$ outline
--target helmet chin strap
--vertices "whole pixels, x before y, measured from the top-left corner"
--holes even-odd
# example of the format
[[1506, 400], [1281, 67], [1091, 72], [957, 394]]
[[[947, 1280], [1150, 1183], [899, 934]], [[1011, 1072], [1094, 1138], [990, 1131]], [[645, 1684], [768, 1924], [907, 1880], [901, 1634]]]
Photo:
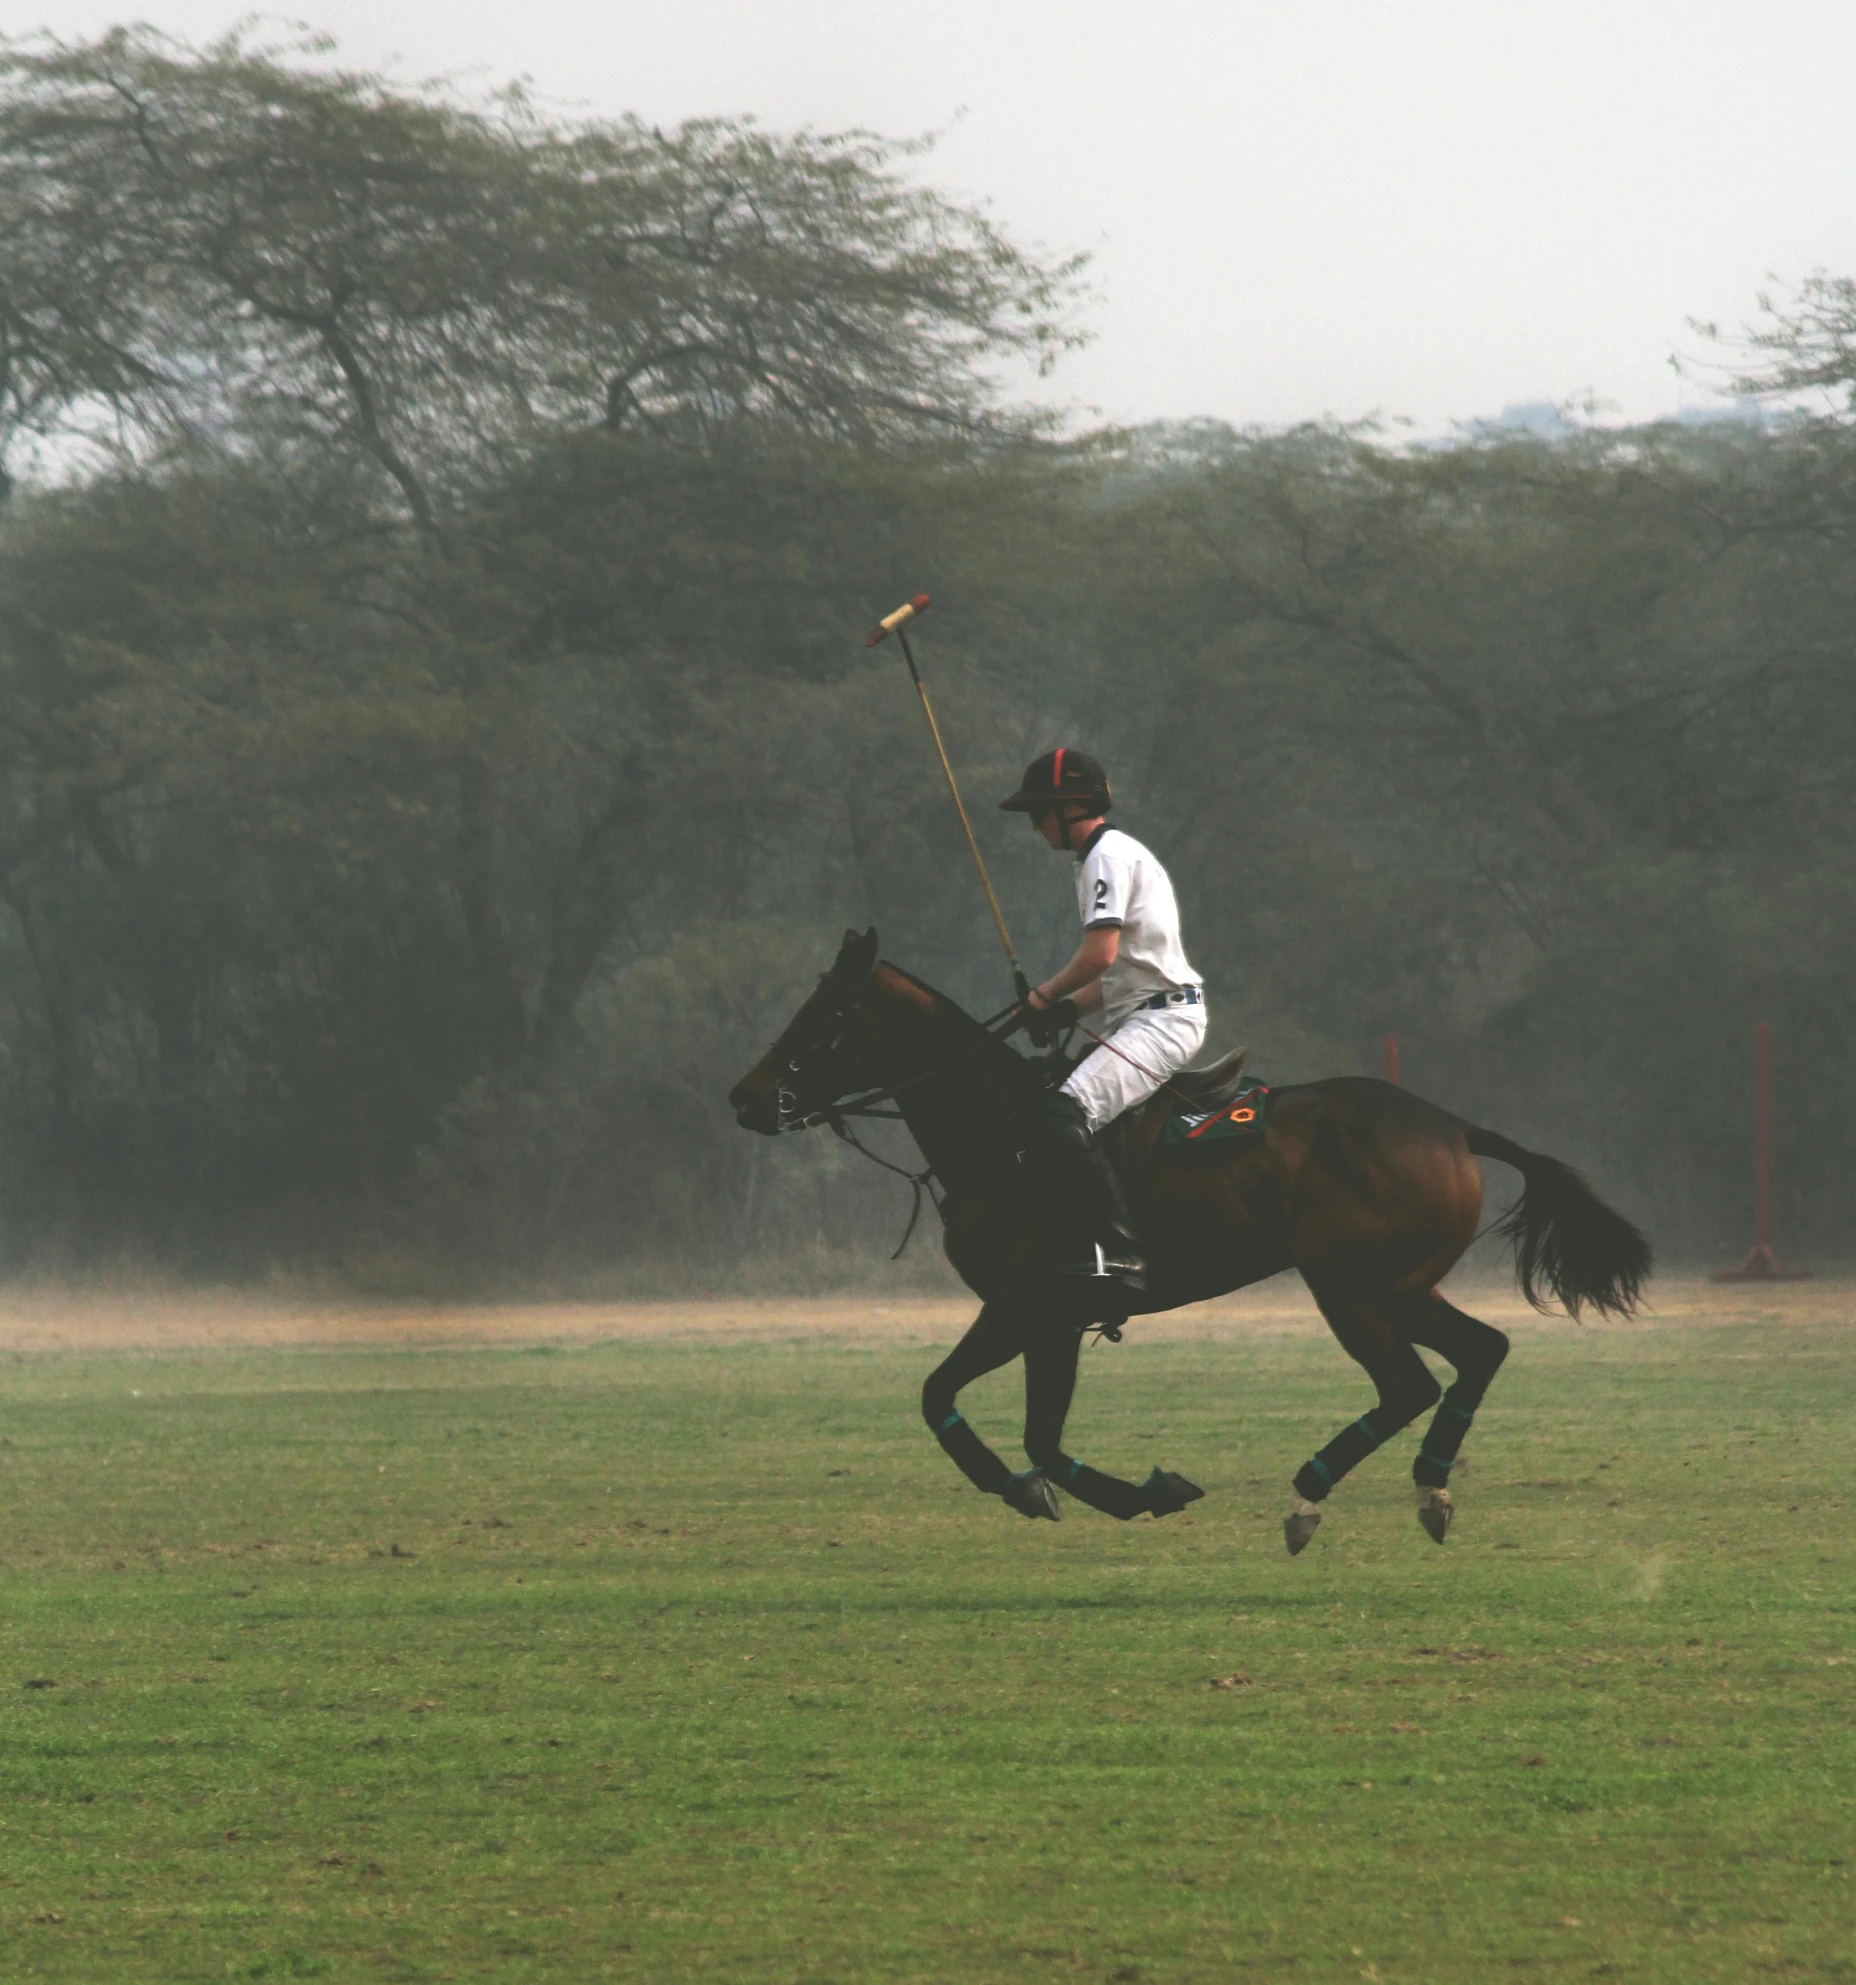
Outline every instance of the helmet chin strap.
[[1074, 831], [1088, 820], [1096, 817], [1092, 804], [1088, 800], [1066, 799], [1057, 803], [1062, 845], [1064, 852], [1076, 853], [1073, 843]]

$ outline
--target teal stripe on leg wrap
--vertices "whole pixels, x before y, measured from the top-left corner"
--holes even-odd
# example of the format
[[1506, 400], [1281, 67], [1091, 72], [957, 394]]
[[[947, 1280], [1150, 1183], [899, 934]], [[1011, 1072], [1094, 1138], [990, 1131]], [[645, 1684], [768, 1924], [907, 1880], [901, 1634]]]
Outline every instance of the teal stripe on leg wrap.
[[1445, 1459], [1430, 1453], [1428, 1449], [1420, 1448], [1420, 1459], [1439, 1469], [1447, 1471], [1456, 1465], [1455, 1458]]
[[1073, 1483], [1083, 1470], [1084, 1464], [1079, 1460], [1073, 1459], [1070, 1463], [1066, 1479]]
[[1321, 1479], [1330, 1489], [1333, 1485], [1333, 1477], [1331, 1471], [1318, 1454], [1310, 1458], [1307, 1466], [1315, 1471]]
[[947, 1417], [936, 1429], [938, 1434], [947, 1432], [956, 1426], [963, 1423], [963, 1417], [957, 1410], [950, 1413]]

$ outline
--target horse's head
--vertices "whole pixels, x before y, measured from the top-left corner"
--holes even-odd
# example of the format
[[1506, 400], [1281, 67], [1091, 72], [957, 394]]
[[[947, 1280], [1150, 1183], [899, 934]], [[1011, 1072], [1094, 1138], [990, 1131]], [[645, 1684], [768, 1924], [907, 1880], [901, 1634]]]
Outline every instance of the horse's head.
[[740, 1126], [770, 1136], [811, 1127], [826, 1106], [869, 1084], [870, 1076], [862, 1065], [862, 1030], [854, 1024], [864, 1011], [877, 958], [878, 938], [874, 928], [860, 935], [847, 930], [837, 959], [765, 1055], [728, 1094]]

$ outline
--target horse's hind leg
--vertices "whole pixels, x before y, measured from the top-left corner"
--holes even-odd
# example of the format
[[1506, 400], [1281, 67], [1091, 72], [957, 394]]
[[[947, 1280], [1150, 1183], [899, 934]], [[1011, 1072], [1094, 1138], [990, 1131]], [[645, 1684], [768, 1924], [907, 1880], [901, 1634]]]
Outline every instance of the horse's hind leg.
[[1147, 1481], [1139, 1485], [1103, 1473], [1066, 1454], [1060, 1443], [1074, 1391], [1083, 1332], [1077, 1326], [1055, 1319], [1032, 1333], [1025, 1346], [1026, 1394], [1025, 1450], [1039, 1471], [1084, 1504], [1124, 1521], [1147, 1512], [1157, 1517], [1175, 1513], [1204, 1493], [1183, 1477], [1154, 1468]]
[[1435, 1542], [1443, 1543], [1453, 1512], [1447, 1480], [1479, 1405], [1509, 1351], [1506, 1334], [1458, 1310], [1433, 1290], [1420, 1297], [1406, 1298], [1403, 1322], [1413, 1340], [1438, 1352], [1454, 1366], [1458, 1376], [1443, 1396], [1413, 1466], [1420, 1522]]
[[1296, 1499], [1284, 1521], [1285, 1541], [1292, 1556], [1306, 1547], [1320, 1521], [1320, 1504], [1347, 1473], [1440, 1398], [1438, 1383], [1393, 1323], [1395, 1299], [1310, 1281], [1311, 1291], [1341, 1346], [1364, 1368], [1379, 1392], [1375, 1406], [1343, 1430], [1306, 1462], [1293, 1478]]
[[924, 1382], [921, 1413], [942, 1447], [971, 1482], [984, 1493], [999, 1496], [1024, 1516], [1056, 1519], [1061, 1515], [1057, 1500], [1040, 1477], [1017, 1477], [977, 1434], [954, 1405], [964, 1386], [1008, 1363], [1026, 1350], [1027, 1319], [988, 1303], [945, 1361]]

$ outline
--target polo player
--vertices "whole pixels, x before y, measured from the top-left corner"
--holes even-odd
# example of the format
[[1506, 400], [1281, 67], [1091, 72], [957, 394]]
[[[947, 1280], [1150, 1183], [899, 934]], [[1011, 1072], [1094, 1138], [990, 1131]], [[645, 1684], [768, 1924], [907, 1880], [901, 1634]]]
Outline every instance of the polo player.
[[1071, 960], [1027, 996], [1032, 1014], [1049, 1016], [1064, 1002], [1079, 1016], [1100, 1015], [1095, 1045], [1059, 1088], [1045, 1095], [1036, 1119], [1036, 1146], [1067, 1204], [1074, 1206], [1088, 1226], [1087, 1253], [1064, 1263], [1065, 1271], [1110, 1284], [1121, 1294], [1136, 1299], [1146, 1294], [1146, 1264], [1118, 1179], [1095, 1137], [1108, 1123], [1152, 1094], [1198, 1053], [1206, 1034], [1207, 1012], [1200, 980], [1183, 949], [1175, 894], [1166, 870], [1149, 848], [1105, 820], [1113, 802], [1107, 774], [1095, 757], [1062, 745], [1034, 760], [1000, 810], [1027, 813], [1049, 847], [1075, 858], [1082, 939]]

